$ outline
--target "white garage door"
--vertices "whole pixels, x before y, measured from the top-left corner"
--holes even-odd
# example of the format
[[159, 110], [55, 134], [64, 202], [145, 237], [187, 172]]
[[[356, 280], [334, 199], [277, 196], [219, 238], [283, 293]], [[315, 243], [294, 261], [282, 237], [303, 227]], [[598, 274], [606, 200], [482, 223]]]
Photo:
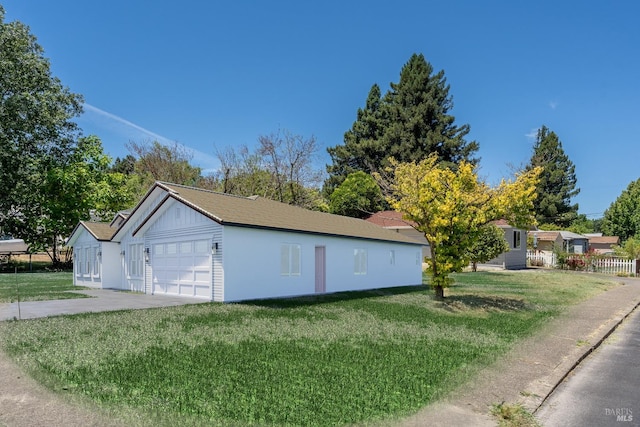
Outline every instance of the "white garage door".
[[211, 298], [211, 244], [209, 240], [187, 240], [182, 241], [163, 243], [151, 243], [152, 257], [151, 261], [152, 269], [153, 293], [157, 294], [178, 295], [182, 296]]

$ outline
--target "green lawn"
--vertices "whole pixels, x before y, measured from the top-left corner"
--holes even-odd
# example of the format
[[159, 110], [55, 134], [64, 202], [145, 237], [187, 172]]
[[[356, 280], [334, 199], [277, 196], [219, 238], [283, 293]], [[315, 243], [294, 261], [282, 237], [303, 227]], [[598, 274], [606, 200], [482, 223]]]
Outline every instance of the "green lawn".
[[48, 273], [39, 272], [35, 273], [6, 273], [0, 274], [0, 303], [14, 302], [18, 301], [35, 301], [80, 298], [86, 298], [87, 296], [82, 294], [67, 292], [71, 290], [87, 289], [83, 287], [74, 287], [72, 273]]
[[0, 323], [0, 339], [5, 351], [49, 387], [91, 399], [116, 416], [132, 417], [149, 425], [290, 425], [323, 426], [369, 422], [409, 415], [469, 380], [478, 369], [488, 364], [567, 307], [616, 284], [597, 276], [548, 271], [463, 273], [458, 276], [445, 303], [434, 301], [426, 287], [410, 287], [302, 298], [263, 301], [241, 304], [207, 304], [150, 310], [92, 314]]

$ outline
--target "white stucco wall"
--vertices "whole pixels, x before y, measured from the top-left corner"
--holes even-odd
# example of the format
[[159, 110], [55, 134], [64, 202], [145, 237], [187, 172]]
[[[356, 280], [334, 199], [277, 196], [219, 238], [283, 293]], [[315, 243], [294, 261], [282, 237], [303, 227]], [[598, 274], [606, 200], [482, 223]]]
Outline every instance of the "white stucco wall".
[[[384, 242], [259, 229], [225, 226], [224, 231], [223, 256], [224, 278], [224, 301], [231, 301], [248, 299], [315, 294], [315, 246], [324, 246], [326, 257], [326, 292], [367, 289], [420, 284], [422, 280], [421, 245], [408, 245], [390, 242]], [[301, 246], [301, 270], [299, 276], [282, 276], [281, 271], [281, 244], [296, 244]], [[367, 274], [354, 274], [354, 249], [365, 249], [367, 254]], [[395, 264], [391, 264], [390, 253], [393, 249], [395, 253]]]

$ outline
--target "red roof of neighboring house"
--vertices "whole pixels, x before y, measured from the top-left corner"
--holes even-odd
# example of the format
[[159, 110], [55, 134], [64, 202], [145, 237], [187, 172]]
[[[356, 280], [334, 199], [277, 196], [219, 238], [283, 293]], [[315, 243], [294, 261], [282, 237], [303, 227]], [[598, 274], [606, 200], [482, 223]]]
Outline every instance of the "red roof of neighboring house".
[[403, 214], [397, 211], [392, 211], [382, 211], [375, 213], [369, 217], [364, 220], [375, 224], [385, 228], [394, 228], [415, 227], [415, 223], [411, 221], [405, 220], [402, 218]]

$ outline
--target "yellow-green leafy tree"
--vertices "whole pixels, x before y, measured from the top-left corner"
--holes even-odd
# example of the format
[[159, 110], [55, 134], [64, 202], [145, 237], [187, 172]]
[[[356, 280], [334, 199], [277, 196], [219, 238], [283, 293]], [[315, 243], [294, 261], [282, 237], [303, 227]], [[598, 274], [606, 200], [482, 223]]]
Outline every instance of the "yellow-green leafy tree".
[[536, 168], [517, 174], [514, 180], [503, 180], [497, 187], [491, 187], [478, 178], [474, 165], [462, 160], [455, 170], [439, 165], [437, 156], [433, 154], [420, 162], [401, 163], [393, 162], [387, 181], [383, 184], [388, 191], [387, 200], [394, 209], [403, 213], [403, 218], [417, 223], [416, 229], [424, 234], [431, 247], [431, 258], [427, 259], [428, 269], [437, 298], [444, 298], [444, 289], [454, 282], [449, 276], [452, 272], [459, 272], [470, 263], [469, 249], [479, 238], [481, 227], [493, 220], [505, 219], [517, 228], [535, 224], [533, 205], [540, 168]]

